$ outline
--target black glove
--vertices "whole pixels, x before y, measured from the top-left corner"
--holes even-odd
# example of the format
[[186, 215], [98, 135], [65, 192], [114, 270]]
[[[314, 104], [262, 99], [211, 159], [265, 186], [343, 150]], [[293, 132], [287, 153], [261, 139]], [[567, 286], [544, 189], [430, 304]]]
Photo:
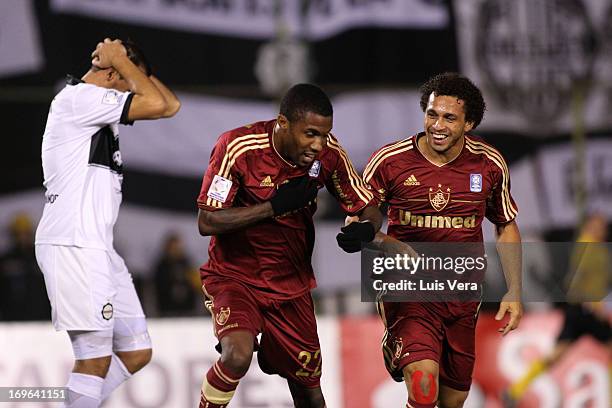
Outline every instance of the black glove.
[[309, 175], [304, 175], [304, 176], [292, 179], [290, 181], [279, 186], [275, 195], [270, 200], [275, 216], [281, 215], [304, 207], [317, 196], [318, 189], [315, 182], [311, 182]]
[[374, 239], [376, 232], [372, 222], [352, 222], [352, 223], [342, 228], [341, 231], [336, 237], [338, 244], [345, 252], [352, 253], [360, 251], [362, 243], [370, 242]]

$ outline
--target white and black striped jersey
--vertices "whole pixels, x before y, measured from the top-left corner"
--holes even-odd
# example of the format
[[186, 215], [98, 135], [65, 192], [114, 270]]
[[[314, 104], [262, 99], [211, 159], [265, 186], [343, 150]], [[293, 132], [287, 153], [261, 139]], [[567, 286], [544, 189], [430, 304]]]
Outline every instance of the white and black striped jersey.
[[69, 77], [69, 82], [52, 101], [42, 142], [42, 161], [46, 202], [42, 218], [36, 231], [36, 244], [66, 245], [109, 250], [113, 248], [113, 229], [121, 202], [122, 164], [118, 135], [118, 123], [127, 124], [127, 115], [133, 94], [100, 87]]

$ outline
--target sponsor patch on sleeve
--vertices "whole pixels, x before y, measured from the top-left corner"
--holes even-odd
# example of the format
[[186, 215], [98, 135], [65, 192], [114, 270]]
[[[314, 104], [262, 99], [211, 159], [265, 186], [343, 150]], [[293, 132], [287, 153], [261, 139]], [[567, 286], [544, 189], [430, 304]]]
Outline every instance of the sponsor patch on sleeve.
[[117, 105], [121, 103], [123, 96], [124, 95], [114, 90], [108, 90], [104, 95], [102, 101], [103, 104], [112, 105]]
[[225, 202], [229, 194], [232, 185], [232, 181], [218, 175], [215, 175], [207, 193], [207, 196], [220, 202], [223, 203]]

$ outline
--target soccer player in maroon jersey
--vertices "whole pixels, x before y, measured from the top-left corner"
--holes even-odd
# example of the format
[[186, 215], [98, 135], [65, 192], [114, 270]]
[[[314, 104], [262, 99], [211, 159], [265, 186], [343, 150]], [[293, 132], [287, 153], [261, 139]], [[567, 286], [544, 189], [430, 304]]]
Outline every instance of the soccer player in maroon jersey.
[[[388, 203], [388, 235], [378, 232], [373, 244], [387, 252], [413, 253], [405, 242], [483, 242], [481, 224], [485, 217], [495, 224], [497, 237], [498, 250], [509, 290], [502, 300], [496, 319], [500, 321], [508, 311], [511, 319], [499, 331], [504, 335], [518, 326], [522, 313], [520, 300], [521, 280], [520, 234], [516, 223], [517, 207], [510, 194], [510, 179], [507, 165], [499, 151], [468, 132], [476, 128], [483, 118], [485, 105], [481, 92], [469, 79], [454, 73], [436, 75], [422, 86], [420, 103], [424, 113], [424, 132], [385, 146], [374, 153], [364, 171], [363, 179], [376, 191], [379, 201]], [[475, 356], [475, 328], [479, 302], [446, 301], [442, 302], [378, 302], [378, 309], [386, 328], [383, 352], [387, 369], [396, 381], [405, 381], [408, 391], [408, 408], [451, 407], [462, 407], [470, 388]]]
[[[197, 202], [199, 208], [198, 223], [200, 234], [212, 236], [209, 248], [209, 261], [201, 267], [201, 275], [207, 307], [213, 316], [215, 334], [219, 341], [221, 357], [207, 373], [202, 386], [200, 408], [227, 407], [240, 380], [248, 370], [254, 349], [258, 351], [259, 365], [264, 372], [286, 378], [296, 407], [325, 407], [320, 385], [322, 359], [310, 290], [316, 286], [311, 263], [314, 240], [313, 215], [316, 209], [316, 196], [319, 188], [326, 187], [347, 214], [359, 217], [360, 222], [344, 228], [337, 238], [340, 246], [347, 252], [359, 251], [363, 242], [371, 242], [381, 225], [382, 217], [369, 190], [353, 167], [345, 151], [331, 133], [333, 110], [328, 97], [320, 88], [309, 84], [300, 84], [291, 88], [283, 98], [277, 119], [250, 124], [221, 134], [213, 150]], [[260, 342], [255, 337], [262, 334]]]

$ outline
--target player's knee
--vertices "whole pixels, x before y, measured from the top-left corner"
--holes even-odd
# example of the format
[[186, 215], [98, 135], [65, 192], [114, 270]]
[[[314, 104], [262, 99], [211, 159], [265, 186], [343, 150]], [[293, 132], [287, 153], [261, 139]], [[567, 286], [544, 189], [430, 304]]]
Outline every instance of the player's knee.
[[74, 365], [73, 372], [84, 374], [92, 375], [103, 378], [106, 377], [111, 361], [111, 356], [107, 356], [103, 357], [81, 360], [76, 360]]
[[245, 345], [234, 343], [228, 343], [223, 345], [221, 357], [221, 363], [237, 376], [241, 377], [245, 375], [250, 365], [253, 355], [253, 348]]
[[324, 397], [320, 387], [311, 388], [289, 381], [289, 386], [294, 403], [295, 408], [325, 408], [325, 403]]
[[147, 349], [137, 350], [126, 352], [116, 352], [117, 355], [121, 360], [129, 372], [133, 374], [140, 370], [150, 362], [152, 357], [152, 349]]
[[420, 404], [432, 404], [436, 402], [438, 397], [438, 381], [436, 377], [432, 372], [427, 370], [416, 369], [409, 371], [410, 387], [410, 398]]

